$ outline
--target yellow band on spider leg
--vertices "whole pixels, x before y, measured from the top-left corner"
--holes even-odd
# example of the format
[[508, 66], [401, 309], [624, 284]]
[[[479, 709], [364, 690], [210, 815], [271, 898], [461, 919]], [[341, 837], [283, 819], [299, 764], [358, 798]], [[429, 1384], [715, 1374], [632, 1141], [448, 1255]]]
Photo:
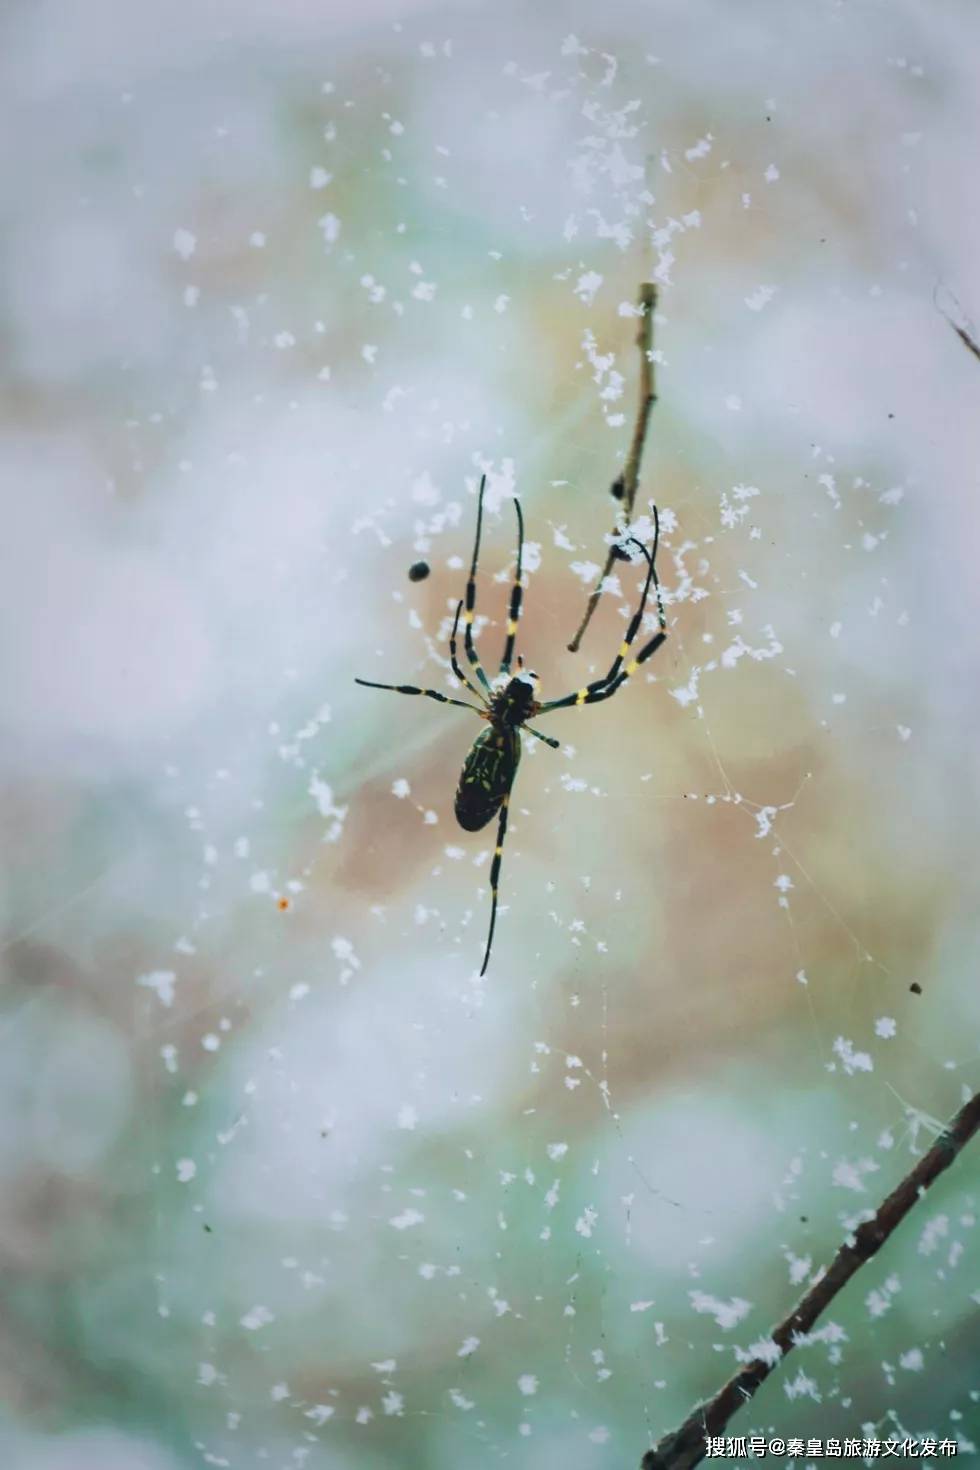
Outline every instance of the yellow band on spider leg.
[[619, 652], [619, 656], [621, 659], [626, 657], [628, 651], [629, 645], [625, 640], [621, 645]]
[[624, 677], [628, 678], [636, 671], [639, 666], [638, 660], [632, 660], [626, 667], [624, 671]]
[[517, 621], [513, 619], [508, 621], [507, 628], [507, 632], [508, 636], [513, 636], [517, 630]]
[[587, 688], [583, 688], [576, 693], [576, 705], [581, 705], [585, 703], [589, 692]]

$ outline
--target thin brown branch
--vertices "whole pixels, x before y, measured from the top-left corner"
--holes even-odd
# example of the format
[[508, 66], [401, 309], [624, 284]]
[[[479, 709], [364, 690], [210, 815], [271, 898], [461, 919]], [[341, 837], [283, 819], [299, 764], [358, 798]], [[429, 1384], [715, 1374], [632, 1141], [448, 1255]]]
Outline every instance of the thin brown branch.
[[[861, 1266], [876, 1254], [932, 1183], [950, 1165], [980, 1127], [980, 1093], [975, 1094], [962, 1108], [928, 1151], [885, 1200], [872, 1219], [859, 1226], [851, 1240], [841, 1246], [829, 1268], [804, 1295], [790, 1315], [772, 1330], [771, 1339], [780, 1348], [780, 1362], [809, 1332], [816, 1320]], [[718, 1437], [735, 1413], [749, 1401], [776, 1365], [758, 1358], [742, 1366], [711, 1399], [698, 1405], [678, 1429], [666, 1435], [642, 1457], [641, 1470], [689, 1470], [706, 1456], [706, 1436]]]
[[[637, 416], [629, 451], [621, 479], [623, 504], [627, 522], [632, 518], [639, 479], [643, 450], [652, 409], [656, 401], [652, 356], [653, 332], [653, 319], [657, 299], [656, 286], [649, 281], [640, 286], [638, 303], [640, 314], [636, 341], [640, 351], [640, 380]], [[604, 568], [590, 597], [581, 624], [567, 649], [576, 653], [601, 597], [604, 583], [612, 570], [616, 557], [614, 548], [610, 548]], [[614, 534], [618, 536], [618, 528], [614, 528]]]
[[[944, 286], [937, 286], [933, 298], [936, 306], [971, 354], [980, 360], [980, 347], [972, 331], [972, 325], [954, 294]], [[952, 304], [953, 310], [949, 310], [939, 298], [941, 290]]]
[[980, 346], [967, 330], [966, 328], [950, 319], [950, 324], [961, 340], [972, 354], [980, 361]]

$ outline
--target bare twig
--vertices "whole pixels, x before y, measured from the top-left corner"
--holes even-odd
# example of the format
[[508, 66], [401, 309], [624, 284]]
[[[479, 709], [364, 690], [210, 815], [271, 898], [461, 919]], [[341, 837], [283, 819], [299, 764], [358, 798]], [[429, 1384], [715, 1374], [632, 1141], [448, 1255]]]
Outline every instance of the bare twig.
[[[884, 1201], [873, 1218], [859, 1226], [851, 1240], [840, 1247], [830, 1267], [806, 1293], [789, 1316], [773, 1329], [771, 1338], [784, 1356], [807, 1335], [816, 1320], [858, 1269], [878, 1251], [940, 1173], [947, 1169], [980, 1126], [980, 1093], [976, 1093], [961, 1109], [919, 1162]], [[689, 1470], [706, 1456], [706, 1436], [718, 1436], [735, 1413], [748, 1402], [773, 1369], [774, 1363], [757, 1358], [743, 1366], [711, 1399], [698, 1405], [678, 1429], [666, 1435], [642, 1457], [641, 1470]]]
[[[976, 358], [980, 361], [980, 346], [973, 334], [972, 327], [958, 300], [947, 287], [937, 287], [934, 293], [934, 303], [967, 348]], [[955, 315], [944, 306], [939, 299], [940, 288], [946, 294], [955, 309]]]
[[[646, 281], [640, 288], [638, 304], [641, 312], [636, 340], [640, 351], [640, 388], [637, 416], [630, 448], [622, 475], [622, 498], [627, 522], [632, 518], [644, 445], [651, 412], [656, 399], [652, 359], [653, 319], [657, 297], [655, 284]], [[576, 652], [602, 595], [604, 581], [609, 575], [616, 559], [615, 547], [609, 549], [604, 569], [590, 597], [581, 623], [574, 637], [568, 646], [569, 651]], [[614, 534], [619, 535], [618, 528], [614, 528]]]
[[980, 346], [967, 330], [962, 326], [951, 320], [950, 324], [961, 340], [975, 357], [980, 361]]

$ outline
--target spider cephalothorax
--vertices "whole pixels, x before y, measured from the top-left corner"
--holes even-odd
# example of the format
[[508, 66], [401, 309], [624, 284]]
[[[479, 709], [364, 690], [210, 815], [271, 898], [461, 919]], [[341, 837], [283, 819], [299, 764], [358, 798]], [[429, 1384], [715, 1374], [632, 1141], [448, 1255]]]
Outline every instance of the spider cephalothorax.
[[518, 657], [519, 673], [496, 692], [491, 694], [488, 717], [493, 723], [503, 727], [519, 727], [535, 716], [540, 707], [536, 701], [535, 694], [538, 678], [537, 674], [523, 669], [523, 661]]
[[[492, 686], [480, 662], [473, 636], [477, 571], [486, 476], [480, 483], [474, 551], [464, 601], [458, 602], [449, 644], [451, 666], [457, 679], [481, 703], [477, 705], [448, 696], [440, 691], [408, 685], [395, 686], [357, 679], [362, 685], [413, 695], [424, 695], [438, 701], [472, 709], [487, 722], [466, 756], [455, 796], [455, 815], [463, 830], [480, 831], [498, 814], [497, 838], [490, 872], [491, 918], [481, 975], [486, 972], [494, 933], [498, 899], [498, 881], [507, 823], [509, 799], [521, 755], [521, 731], [525, 731], [554, 749], [560, 742], [535, 730], [528, 721], [557, 709], [594, 703], [611, 697], [666, 640], [666, 624], [655, 569], [660, 524], [654, 507], [654, 546], [651, 554], [634, 538], [628, 538], [646, 560], [648, 569], [640, 603], [607, 675], [564, 697], [540, 703], [536, 698], [537, 674], [526, 670], [518, 657], [518, 673], [504, 683], [500, 682], [511, 670], [522, 602], [523, 520], [520, 503], [514, 498], [519, 528], [516, 572], [511, 594], [505, 645], [496, 687]], [[659, 630], [634, 658], [624, 664], [640, 626], [652, 585], [656, 590]], [[464, 620], [464, 647], [476, 684], [465, 675], [457, 659], [457, 635], [461, 613]]]

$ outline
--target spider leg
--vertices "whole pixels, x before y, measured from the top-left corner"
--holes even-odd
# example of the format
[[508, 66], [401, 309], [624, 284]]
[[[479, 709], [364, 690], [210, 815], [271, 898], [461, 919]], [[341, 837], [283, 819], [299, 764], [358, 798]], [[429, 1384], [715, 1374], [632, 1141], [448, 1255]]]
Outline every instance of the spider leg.
[[479, 715], [484, 718], [485, 710], [468, 702], [452, 698], [436, 690], [408, 685], [402, 685], [398, 686], [368, 681], [361, 678], [355, 678], [356, 683], [363, 686], [392, 691], [408, 695], [422, 695], [443, 703], [471, 709]]
[[582, 689], [563, 698], [547, 702], [539, 706], [536, 712], [536, 717], [560, 708], [577, 706], [599, 702], [612, 696], [634, 674], [638, 667], [645, 662], [660, 648], [667, 638], [666, 632], [661, 630], [648, 642], [636, 657], [632, 660], [611, 680], [607, 678], [594, 681]]
[[615, 679], [639, 629], [646, 608], [651, 586], [655, 588], [658, 611], [658, 618], [661, 630], [666, 629], [666, 621], [655, 566], [659, 537], [659, 519], [655, 505], [653, 509], [655, 530], [653, 550], [649, 552], [635, 537], [630, 536], [626, 539], [635, 545], [648, 563], [648, 569], [638, 609], [632, 618], [621, 646], [605, 678], [597, 683], [608, 683]]
[[[629, 624], [625, 637], [607, 674], [572, 694], [561, 699], [547, 702], [540, 706], [537, 713], [545, 713], [557, 708], [594, 703], [608, 698], [662, 645], [666, 637], [666, 621], [655, 564], [659, 540], [659, 518], [655, 505], [653, 509], [655, 530], [653, 550], [649, 553], [635, 537], [628, 537], [640, 550], [649, 565], [639, 605]], [[624, 662], [634, 641], [645, 611], [651, 587], [655, 588], [660, 627], [659, 631], [641, 651], [638, 656], [623, 667]]]
[[524, 725], [522, 728], [539, 740], [551, 747], [555, 749], [559, 749], [561, 744], [559, 740], [547, 736], [539, 732], [529, 725]]
[[487, 970], [494, 933], [498, 901], [498, 882], [504, 842], [507, 828], [509, 797], [509, 791], [503, 798], [499, 817], [495, 850], [490, 872], [491, 900], [491, 913], [488, 937], [480, 975], [483, 976]]
[[652, 554], [634, 536], [628, 538], [640, 551], [648, 564], [648, 570], [639, 606], [630, 623], [625, 637], [604, 682], [611, 682], [616, 676], [635, 638], [644, 614], [651, 586], [655, 587], [658, 610], [658, 618], [661, 631], [667, 627], [655, 566], [657, 549], [659, 538], [659, 519], [654, 506], [655, 537]]
[[449, 642], [451, 664], [454, 674], [465, 687], [476, 697], [482, 701], [486, 702], [483, 693], [471, 683], [460, 667], [457, 658], [457, 634], [460, 615], [463, 605], [462, 599], [457, 605], [453, 626]]
[[479, 682], [487, 692], [491, 692], [490, 683], [482, 666], [474, 644], [472, 627], [475, 611], [476, 587], [476, 574], [482, 526], [483, 502], [486, 479], [485, 474], [481, 479], [478, 502], [478, 513], [474, 546], [470, 572], [466, 587], [464, 623], [464, 644], [466, 655]]
[[510, 672], [522, 603], [522, 555], [524, 534], [523, 517], [519, 501], [515, 496], [514, 501], [518, 523], [518, 541], [516, 571], [510, 601], [506, 641], [500, 669], [502, 675]]

